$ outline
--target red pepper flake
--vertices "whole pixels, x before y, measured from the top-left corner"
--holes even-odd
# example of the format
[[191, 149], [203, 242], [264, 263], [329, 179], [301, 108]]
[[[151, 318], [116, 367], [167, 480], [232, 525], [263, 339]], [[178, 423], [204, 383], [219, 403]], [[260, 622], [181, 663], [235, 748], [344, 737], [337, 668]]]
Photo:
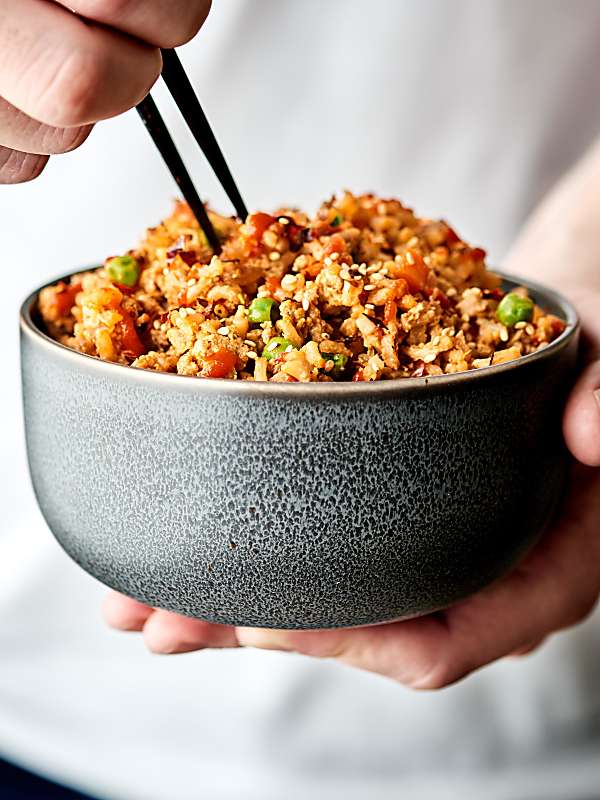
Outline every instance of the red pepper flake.
[[443, 309], [448, 309], [451, 304], [449, 299], [445, 293], [437, 287], [434, 287], [429, 296], [431, 300], [438, 302]]
[[318, 261], [306, 267], [299, 271], [305, 278], [309, 278], [313, 279], [317, 277], [321, 271], [323, 267], [323, 263]]
[[307, 237], [308, 229], [297, 224], [293, 218], [285, 215], [281, 215], [276, 219], [281, 220], [286, 220], [288, 224], [282, 224], [282, 234], [287, 238], [291, 252], [297, 252], [303, 245]]
[[446, 223], [444, 223], [447, 229], [446, 236], [446, 240], [447, 244], [451, 245], [461, 241], [460, 238], [452, 227]]
[[136, 287], [131, 287], [127, 285], [116, 282], [113, 282], [113, 285], [117, 287], [121, 293], [125, 295], [130, 296], [136, 291]]
[[223, 348], [203, 358], [204, 364], [200, 374], [202, 377], [213, 378], [224, 378], [231, 374], [235, 366], [237, 359], [236, 354], [225, 348]]
[[480, 262], [484, 260], [486, 256], [486, 251], [480, 248], [474, 248], [466, 247], [459, 255], [459, 261], [462, 263], [476, 262]]
[[198, 257], [196, 251], [192, 250], [186, 250], [178, 248], [174, 248], [170, 250], [166, 253], [168, 260], [174, 260], [177, 256], [188, 266], [192, 266], [198, 262]]
[[501, 300], [504, 295], [503, 289], [499, 288], [493, 288], [491, 289], [484, 289], [482, 292], [483, 297], [489, 299]]

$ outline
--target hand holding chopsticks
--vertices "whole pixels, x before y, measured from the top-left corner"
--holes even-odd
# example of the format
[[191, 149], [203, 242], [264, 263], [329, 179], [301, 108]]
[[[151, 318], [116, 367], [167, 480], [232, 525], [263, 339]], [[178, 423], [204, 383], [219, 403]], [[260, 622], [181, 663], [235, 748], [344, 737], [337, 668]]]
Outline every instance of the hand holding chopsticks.
[[[191, 131], [232, 203], [238, 216], [243, 220], [248, 213], [225, 159], [191, 84], [177, 55], [174, 50], [163, 50], [163, 68], [162, 77]], [[196, 217], [212, 248], [218, 254], [221, 249], [219, 240], [197, 191], [162, 117], [152, 98], [149, 94], [136, 108], [189, 206]]]

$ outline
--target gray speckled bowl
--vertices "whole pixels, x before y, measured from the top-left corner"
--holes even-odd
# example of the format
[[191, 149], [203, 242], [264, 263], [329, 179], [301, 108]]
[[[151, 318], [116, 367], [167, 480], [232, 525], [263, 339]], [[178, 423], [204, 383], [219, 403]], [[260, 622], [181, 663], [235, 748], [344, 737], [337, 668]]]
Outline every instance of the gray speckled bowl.
[[352, 626], [428, 613], [463, 598], [503, 574], [541, 534], [560, 496], [566, 462], [559, 421], [577, 352], [578, 324], [573, 307], [552, 292], [530, 284], [534, 299], [569, 322], [566, 331], [549, 347], [512, 363], [456, 375], [365, 384], [281, 384], [199, 379], [127, 368], [76, 353], [49, 339], [38, 326], [35, 292], [24, 303], [21, 314], [24, 413], [31, 475], [41, 510], [56, 538], [73, 559], [102, 582], [145, 603], [221, 623], [297, 628]]

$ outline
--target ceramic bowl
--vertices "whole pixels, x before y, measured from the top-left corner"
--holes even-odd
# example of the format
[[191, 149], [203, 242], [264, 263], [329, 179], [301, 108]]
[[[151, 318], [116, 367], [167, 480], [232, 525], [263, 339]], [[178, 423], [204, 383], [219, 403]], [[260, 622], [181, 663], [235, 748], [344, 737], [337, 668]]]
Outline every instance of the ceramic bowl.
[[456, 375], [365, 383], [291, 384], [201, 379], [134, 369], [79, 354], [51, 340], [40, 325], [36, 291], [23, 304], [21, 316], [24, 415], [31, 476], [41, 511], [58, 542], [79, 565], [106, 585], [150, 605], [219, 623], [285, 628], [320, 628], [354, 626], [416, 616], [441, 609], [471, 594], [505, 573], [544, 531], [560, 497], [566, 466], [560, 420], [577, 355], [578, 325], [574, 309], [557, 294], [525, 281], [535, 301], [567, 321], [566, 331], [548, 347], [513, 362]]

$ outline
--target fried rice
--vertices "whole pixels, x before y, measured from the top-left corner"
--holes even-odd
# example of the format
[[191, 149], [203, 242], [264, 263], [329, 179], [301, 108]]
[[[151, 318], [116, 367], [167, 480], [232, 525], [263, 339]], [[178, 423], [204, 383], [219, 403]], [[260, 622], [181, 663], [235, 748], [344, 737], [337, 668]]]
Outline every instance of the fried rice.
[[[499, 277], [487, 269], [484, 250], [465, 243], [446, 222], [420, 218], [398, 200], [347, 192], [324, 203], [313, 217], [294, 209], [252, 214], [244, 222], [208, 211], [222, 244], [222, 252], [215, 256], [187, 205], [178, 201], [171, 216], [148, 232], [141, 244], [123, 257], [107, 259], [104, 266], [42, 290], [38, 306], [49, 334], [62, 344], [86, 354], [138, 368], [202, 377], [282, 382], [366, 381], [439, 375], [486, 367], [521, 357], [547, 345], [564, 330], [565, 323], [528, 300], [526, 289], [516, 289], [506, 299]], [[518, 313], [503, 313], [503, 306], [512, 304]]]

